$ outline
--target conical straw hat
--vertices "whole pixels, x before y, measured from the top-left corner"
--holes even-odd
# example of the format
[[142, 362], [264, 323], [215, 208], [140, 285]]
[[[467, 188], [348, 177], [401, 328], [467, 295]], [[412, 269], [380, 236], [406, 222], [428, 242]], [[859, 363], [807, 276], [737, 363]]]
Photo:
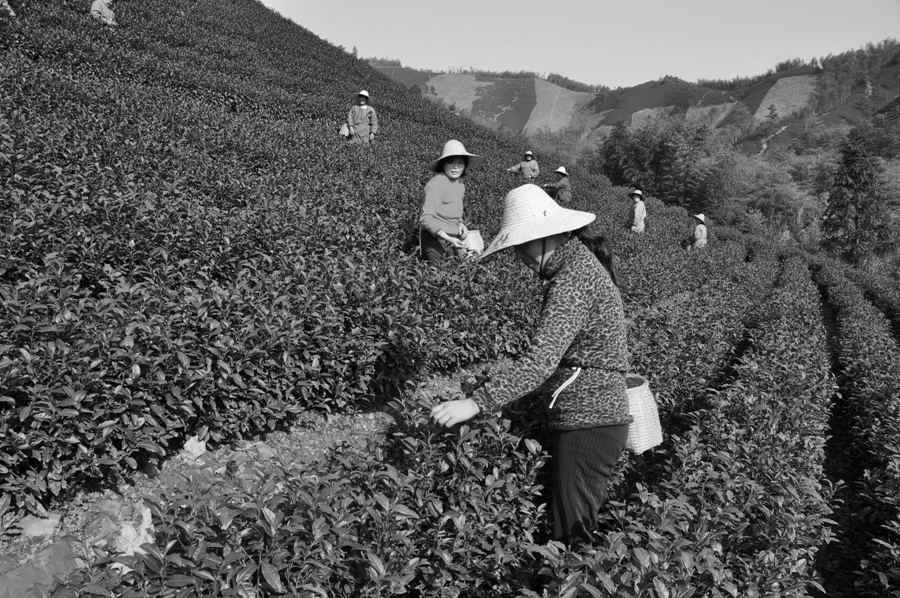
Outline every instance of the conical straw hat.
[[568, 174], [565, 167], [563, 166], [561, 166], [554, 171], [554, 172], [559, 173], [563, 175], [568, 176]]
[[438, 163], [442, 160], [449, 157], [462, 156], [467, 157], [469, 167], [472, 167], [481, 162], [482, 158], [481, 156], [469, 153], [461, 142], [457, 140], [449, 140], [444, 144], [442, 152], [439, 158], [431, 163], [431, 168], [432, 170], [437, 167]]
[[545, 192], [535, 184], [525, 184], [510, 191], [505, 198], [500, 230], [480, 258], [504, 249], [530, 241], [581, 228], [589, 224], [596, 218], [595, 214], [561, 207]]
[[703, 223], [705, 224], [705, 215], [701, 213], [699, 214], [694, 215], [694, 219], [695, 218], [699, 220]]

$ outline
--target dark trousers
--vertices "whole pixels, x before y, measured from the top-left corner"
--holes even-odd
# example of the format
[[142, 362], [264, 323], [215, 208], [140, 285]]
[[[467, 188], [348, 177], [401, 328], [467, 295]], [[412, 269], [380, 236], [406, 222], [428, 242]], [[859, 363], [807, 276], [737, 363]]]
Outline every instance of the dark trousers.
[[434, 263], [438, 263], [444, 260], [451, 252], [455, 255], [455, 249], [445, 247], [445, 243], [426, 229], [421, 228], [419, 232], [421, 256], [424, 260]]
[[597, 515], [607, 499], [607, 486], [611, 471], [625, 447], [629, 425], [623, 424], [555, 433], [552, 444], [552, 506], [554, 539], [569, 543], [578, 540], [589, 540], [596, 525]]

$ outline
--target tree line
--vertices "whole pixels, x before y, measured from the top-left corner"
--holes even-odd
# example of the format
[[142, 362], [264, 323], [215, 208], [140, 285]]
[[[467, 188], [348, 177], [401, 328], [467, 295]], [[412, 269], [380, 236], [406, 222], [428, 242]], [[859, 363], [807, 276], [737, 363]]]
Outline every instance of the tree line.
[[714, 130], [705, 125], [657, 119], [632, 130], [620, 122], [597, 150], [583, 157], [580, 164], [588, 171], [606, 176], [614, 184], [638, 187], [665, 202], [710, 215], [716, 220], [756, 233], [771, 229], [795, 237], [812, 248], [822, 248], [859, 266], [887, 263], [891, 271], [900, 275], [900, 259], [897, 254], [900, 219], [900, 120], [877, 116], [859, 125], [846, 134], [817, 132], [812, 120], [790, 148], [781, 148], [768, 156], [749, 156], [735, 148], [727, 130]]

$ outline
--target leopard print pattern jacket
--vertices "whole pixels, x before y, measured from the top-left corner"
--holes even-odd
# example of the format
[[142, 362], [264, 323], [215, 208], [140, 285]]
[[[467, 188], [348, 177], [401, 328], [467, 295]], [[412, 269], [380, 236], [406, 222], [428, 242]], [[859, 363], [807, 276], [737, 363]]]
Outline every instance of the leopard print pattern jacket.
[[483, 412], [492, 412], [544, 385], [557, 388], [580, 367], [582, 371], [574, 381], [561, 392], [548, 413], [551, 429], [561, 431], [630, 423], [626, 394], [625, 377], [628, 367], [627, 336], [623, 305], [620, 293], [605, 268], [579, 239], [574, 237], [555, 250], [544, 266], [544, 299], [538, 326], [525, 355], [500, 372], [473, 393], [471, 397]]

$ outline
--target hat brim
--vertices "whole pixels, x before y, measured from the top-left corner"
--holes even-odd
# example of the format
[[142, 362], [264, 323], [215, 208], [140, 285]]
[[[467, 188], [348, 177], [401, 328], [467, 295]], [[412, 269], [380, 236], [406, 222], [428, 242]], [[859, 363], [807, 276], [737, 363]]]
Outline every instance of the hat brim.
[[472, 154], [459, 152], [461, 153], [454, 153], [443, 155], [439, 158], [431, 162], [430, 167], [431, 170], [435, 170], [440, 162], [446, 159], [456, 157], [464, 157], [468, 158], [468, 162], [467, 169], [474, 167], [481, 163], [483, 160], [483, 156]]
[[501, 229], [479, 258], [482, 259], [508, 248], [535, 240], [566, 232], [577, 230], [591, 224], [596, 218], [596, 214], [564, 208], [559, 208], [554, 215], [554, 220], [549, 223], [534, 222], [508, 229]]

